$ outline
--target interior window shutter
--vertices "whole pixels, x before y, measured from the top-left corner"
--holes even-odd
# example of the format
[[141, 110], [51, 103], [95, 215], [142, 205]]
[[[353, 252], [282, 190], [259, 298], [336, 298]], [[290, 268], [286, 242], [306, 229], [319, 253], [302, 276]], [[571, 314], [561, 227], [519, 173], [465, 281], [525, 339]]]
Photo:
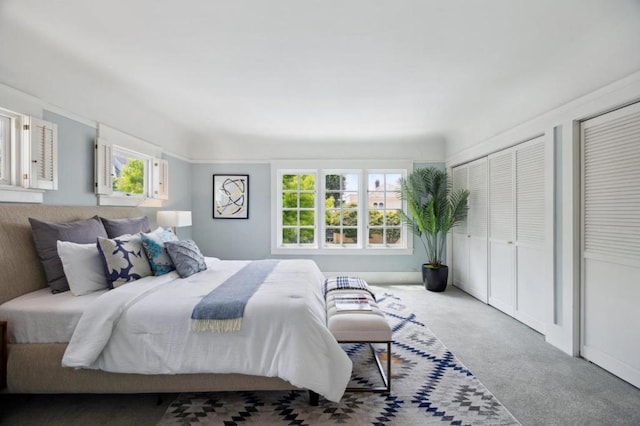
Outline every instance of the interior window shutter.
[[95, 193], [103, 195], [111, 195], [113, 191], [112, 176], [112, 172], [113, 168], [112, 163], [113, 159], [112, 150], [112, 146], [109, 142], [102, 138], [98, 138], [95, 144], [95, 161], [94, 165], [95, 179]]
[[57, 125], [34, 117], [30, 117], [26, 126], [29, 143], [29, 173], [28, 180], [30, 188], [50, 190], [56, 190], [58, 182], [57, 173]]
[[11, 127], [12, 121], [11, 117], [0, 115], [0, 184], [11, 184], [11, 153], [12, 149], [11, 144]]
[[541, 138], [539, 141], [527, 143], [524, 147], [516, 149], [516, 237], [518, 241], [536, 244], [544, 243], [545, 237], [545, 181], [546, 177], [545, 162], [545, 144]]
[[[452, 187], [454, 191], [461, 189], [468, 189], [468, 167], [465, 165], [459, 166], [452, 169]], [[466, 218], [451, 230], [457, 234], [467, 234], [468, 222], [468, 218]]]
[[493, 240], [513, 241], [513, 151], [510, 150], [506, 152], [497, 154], [489, 158], [489, 198], [490, 236]]
[[169, 200], [168, 183], [168, 161], [162, 159], [154, 158], [152, 160], [153, 169], [152, 167], [152, 198], [155, 198], [163, 200]]

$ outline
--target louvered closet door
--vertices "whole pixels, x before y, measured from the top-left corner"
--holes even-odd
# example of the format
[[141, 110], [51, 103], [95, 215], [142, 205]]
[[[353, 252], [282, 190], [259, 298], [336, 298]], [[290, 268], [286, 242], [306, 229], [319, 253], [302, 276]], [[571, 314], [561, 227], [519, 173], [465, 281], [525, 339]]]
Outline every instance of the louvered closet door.
[[466, 291], [487, 304], [488, 299], [487, 276], [488, 267], [487, 212], [487, 159], [483, 158], [468, 164], [468, 178], [470, 195], [469, 197], [468, 234], [469, 256], [468, 283]]
[[582, 356], [612, 372], [640, 388], [640, 104], [635, 104], [582, 123], [582, 252]]
[[513, 316], [514, 306], [514, 231], [514, 182], [513, 151], [511, 149], [488, 156], [489, 168], [489, 299], [489, 304]]
[[[467, 285], [469, 281], [468, 268], [469, 270], [469, 249], [467, 233], [467, 219], [452, 229], [452, 254], [453, 258], [451, 262], [454, 285], [466, 291]], [[454, 190], [461, 189], [468, 189], [468, 169], [466, 165], [462, 165], [452, 169], [453, 187]]]
[[552, 282], [549, 278], [549, 267], [545, 250], [546, 244], [546, 209], [545, 194], [546, 182], [550, 177], [547, 171], [544, 136], [516, 146], [515, 151], [516, 183], [515, 187], [516, 203], [516, 238], [515, 242], [516, 278], [514, 317], [543, 334], [545, 330], [544, 324], [550, 308], [549, 297], [553, 290]]

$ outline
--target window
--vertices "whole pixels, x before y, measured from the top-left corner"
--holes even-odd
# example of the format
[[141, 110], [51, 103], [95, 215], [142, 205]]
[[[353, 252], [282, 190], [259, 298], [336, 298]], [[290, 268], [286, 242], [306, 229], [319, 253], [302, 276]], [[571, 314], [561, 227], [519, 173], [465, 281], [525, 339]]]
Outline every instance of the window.
[[359, 187], [359, 173], [355, 172], [329, 172], [324, 175], [325, 186], [324, 187], [324, 210], [325, 246], [329, 247], [340, 246], [357, 246], [360, 240], [359, 235], [359, 200], [360, 196]]
[[302, 172], [300, 173], [284, 173], [281, 180], [282, 188], [281, 192], [282, 196], [281, 222], [282, 224], [281, 240], [283, 245], [315, 245], [316, 241], [315, 207], [316, 191], [316, 174]]
[[145, 179], [148, 175], [148, 168], [147, 166], [149, 158], [134, 152], [130, 151], [114, 146], [112, 152], [112, 168], [111, 172], [112, 178], [112, 190], [114, 195], [135, 196], [142, 197], [145, 193]]
[[397, 193], [400, 188], [400, 180], [406, 174], [399, 172], [370, 172], [368, 175], [367, 190], [368, 218], [368, 244], [371, 246], [403, 246], [405, 238], [401, 221], [402, 201], [398, 198]]
[[[168, 161], [156, 158], [161, 152], [154, 146], [138, 139], [102, 125], [99, 125], [99, 134], [108, 136], [110, 140], [100, 136], [95, 145], [96, 152], [95, 159], [95, 189], [100, 205], [138, 205], [150, 207], [158, 207], [162, 205], [161, 200], [168, 200]], [[111, 143], [115, 139], [119, 144]], [[127, 144], [126, 148], [122, 145]]]
[[0, 109], [0, 201], [41, 203], [43, 199], [43, 190], [57, 190], [57, 125], [40, 119]]
[[327, 168], [278, 168], [276, 162], [272, 173], [275, 194], [273, 209], [274, 215], [272, 239], [272, 254], [284, 254], [299, 250], [316, 254], [344, 253], [363, 254], [364, 249], [370, 252], [407, 254], [412, 247], [412, 240], [407, 237], [407, 231], [401, 221], [402, 202], [397, 195], [401, 179], [407, 175], [407, 169]]

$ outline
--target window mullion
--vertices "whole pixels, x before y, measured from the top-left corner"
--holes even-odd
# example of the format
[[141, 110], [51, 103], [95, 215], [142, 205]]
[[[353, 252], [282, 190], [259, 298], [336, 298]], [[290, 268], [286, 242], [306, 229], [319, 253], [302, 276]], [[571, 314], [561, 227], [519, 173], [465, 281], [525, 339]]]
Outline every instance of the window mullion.
[[[406, 174], [405, 170], [383, 169], [379, 170], [351, 169], [319, 169], [314, 170], [306, 169], [283, 169], [279, 170], [278, 213], [278, 241], [282, 242], [282, 248], [299, 249], [319, 249], [323, 253], [358, 250], [407, 249], [407, 240], [396, 213], [401, 207], [393, 198], [398, 179]], [[299, 200], [296, 208], [287, 200], [292, 198], [286, 195], [286, 188], [293, 191]], [[292, 185], [294, 176], [297, 180], [296, 186]], [[313, 193], [314, 202], [309, 204]]]

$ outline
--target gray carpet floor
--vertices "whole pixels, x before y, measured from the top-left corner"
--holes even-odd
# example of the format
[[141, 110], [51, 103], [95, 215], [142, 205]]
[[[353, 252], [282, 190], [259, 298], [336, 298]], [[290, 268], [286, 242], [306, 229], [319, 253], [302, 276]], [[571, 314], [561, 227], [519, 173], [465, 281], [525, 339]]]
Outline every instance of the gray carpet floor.
[[[388, 291], [400, 297], [438, 337], [510, 411], [524, 425], [640, 425], [640, 390], [619, 379], [600, 368], [579, 358], [573, 358], [544, 342], [543, 336], [515, 320], [452, 287], [443, 293], [426, 292], [420, 285], [387, 286]], [[171, 394], [162, 395], [162, 403], [156, 404], [156, 395], [12, 395], [1, 394], [0, 399], [0, 424], [17, 425], [155, 425], [175, 396]]]

